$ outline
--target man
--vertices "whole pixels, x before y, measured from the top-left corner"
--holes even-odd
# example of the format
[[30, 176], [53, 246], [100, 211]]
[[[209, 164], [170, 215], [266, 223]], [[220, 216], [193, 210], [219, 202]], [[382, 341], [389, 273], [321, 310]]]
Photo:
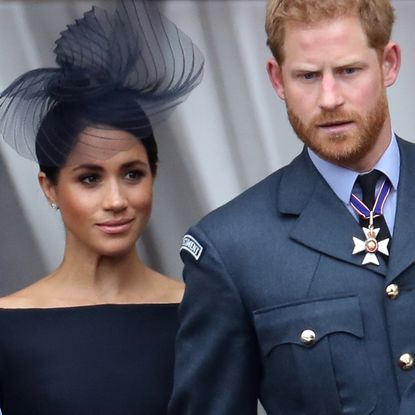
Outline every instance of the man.
[[289, 118], [296, 133], [305, 143], [304, 151], [291, 164], [276, 172], [229, 203], [206, 217], [185, 236], [181, 252], [185, 264], [184, 277], [187, 287], [181, 310], [181, 327], [178, 334], [175, 386], [170, 408], [170, 415], [255, 415], [258, 397], [268, 415], [323, 415], [352, 414], [397, 415], [406, 390], [414, 378], [415, 332], [415, 220], [413, 215], [415, 203], [415, 146], [393, 135], [385, 89], [395, 83], [400, 67], [400, 47], [389, 39], [394, 18], [389, 0], [268, 0], [266, 25], [269, 44], [274, 56], [267, 64], [270, 80], [279, 97], [285, 101]]

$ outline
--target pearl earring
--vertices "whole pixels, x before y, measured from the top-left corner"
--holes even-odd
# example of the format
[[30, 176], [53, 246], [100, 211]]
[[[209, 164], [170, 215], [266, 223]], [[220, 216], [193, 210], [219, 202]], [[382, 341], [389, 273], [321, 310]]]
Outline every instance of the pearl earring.
[[51, 207], [55, 210], [59, 210], [59, 208], [57, 204], [55, 203], [51, 203]]

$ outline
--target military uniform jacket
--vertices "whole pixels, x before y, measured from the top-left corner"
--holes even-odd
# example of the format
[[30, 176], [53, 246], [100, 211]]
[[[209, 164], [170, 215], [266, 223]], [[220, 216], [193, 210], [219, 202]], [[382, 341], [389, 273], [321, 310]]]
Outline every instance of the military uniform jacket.
[[371, 415], [415, 414], [414, 388], [415, 372], [412, 368], [411, 355], [415, 353], [415, 145], [399, 139], [401, 166], [395, 225], [388, 266], [382, 260], [380, 265], [361, 266], [364, 254], [353, 255], [353, 236], [364, 238], [361, 227], [317, 171], [305, 150], [292, 162], [203, 219], [188, 231], [181, 254], [184, 261], [185, 296], [180, 310], [181, 326], [177, 338], [175, 384], [169, 415], [253, 415], [257, 413], [257, 398], [261, 401], [268, 415]]

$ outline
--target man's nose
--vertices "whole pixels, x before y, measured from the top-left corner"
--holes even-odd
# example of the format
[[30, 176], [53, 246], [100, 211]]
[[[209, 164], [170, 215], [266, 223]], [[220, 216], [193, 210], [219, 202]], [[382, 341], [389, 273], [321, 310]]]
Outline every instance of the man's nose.
[[333, 75], [329, 74], [324, 74], [320, 86], [319, 102], [318, 103], [321, 109], [328, 111], [332, 111], [336, 109], [340, 106], [344, 104], [344, 99], [341, 86], [338, 80]]

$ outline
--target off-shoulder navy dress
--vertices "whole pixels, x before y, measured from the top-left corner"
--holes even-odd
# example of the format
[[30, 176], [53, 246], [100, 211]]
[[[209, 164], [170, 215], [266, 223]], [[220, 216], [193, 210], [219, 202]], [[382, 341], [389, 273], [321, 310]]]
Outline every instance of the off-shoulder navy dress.
[[168, 399], [172, 389], [174, 354], [174, 340], [178, 325], [178, 304], [131, 304], [125, 305], [100, 305], [59, 308], [35, 309], [0, 309], [0, 405], [3, 415], [166, 415]]

